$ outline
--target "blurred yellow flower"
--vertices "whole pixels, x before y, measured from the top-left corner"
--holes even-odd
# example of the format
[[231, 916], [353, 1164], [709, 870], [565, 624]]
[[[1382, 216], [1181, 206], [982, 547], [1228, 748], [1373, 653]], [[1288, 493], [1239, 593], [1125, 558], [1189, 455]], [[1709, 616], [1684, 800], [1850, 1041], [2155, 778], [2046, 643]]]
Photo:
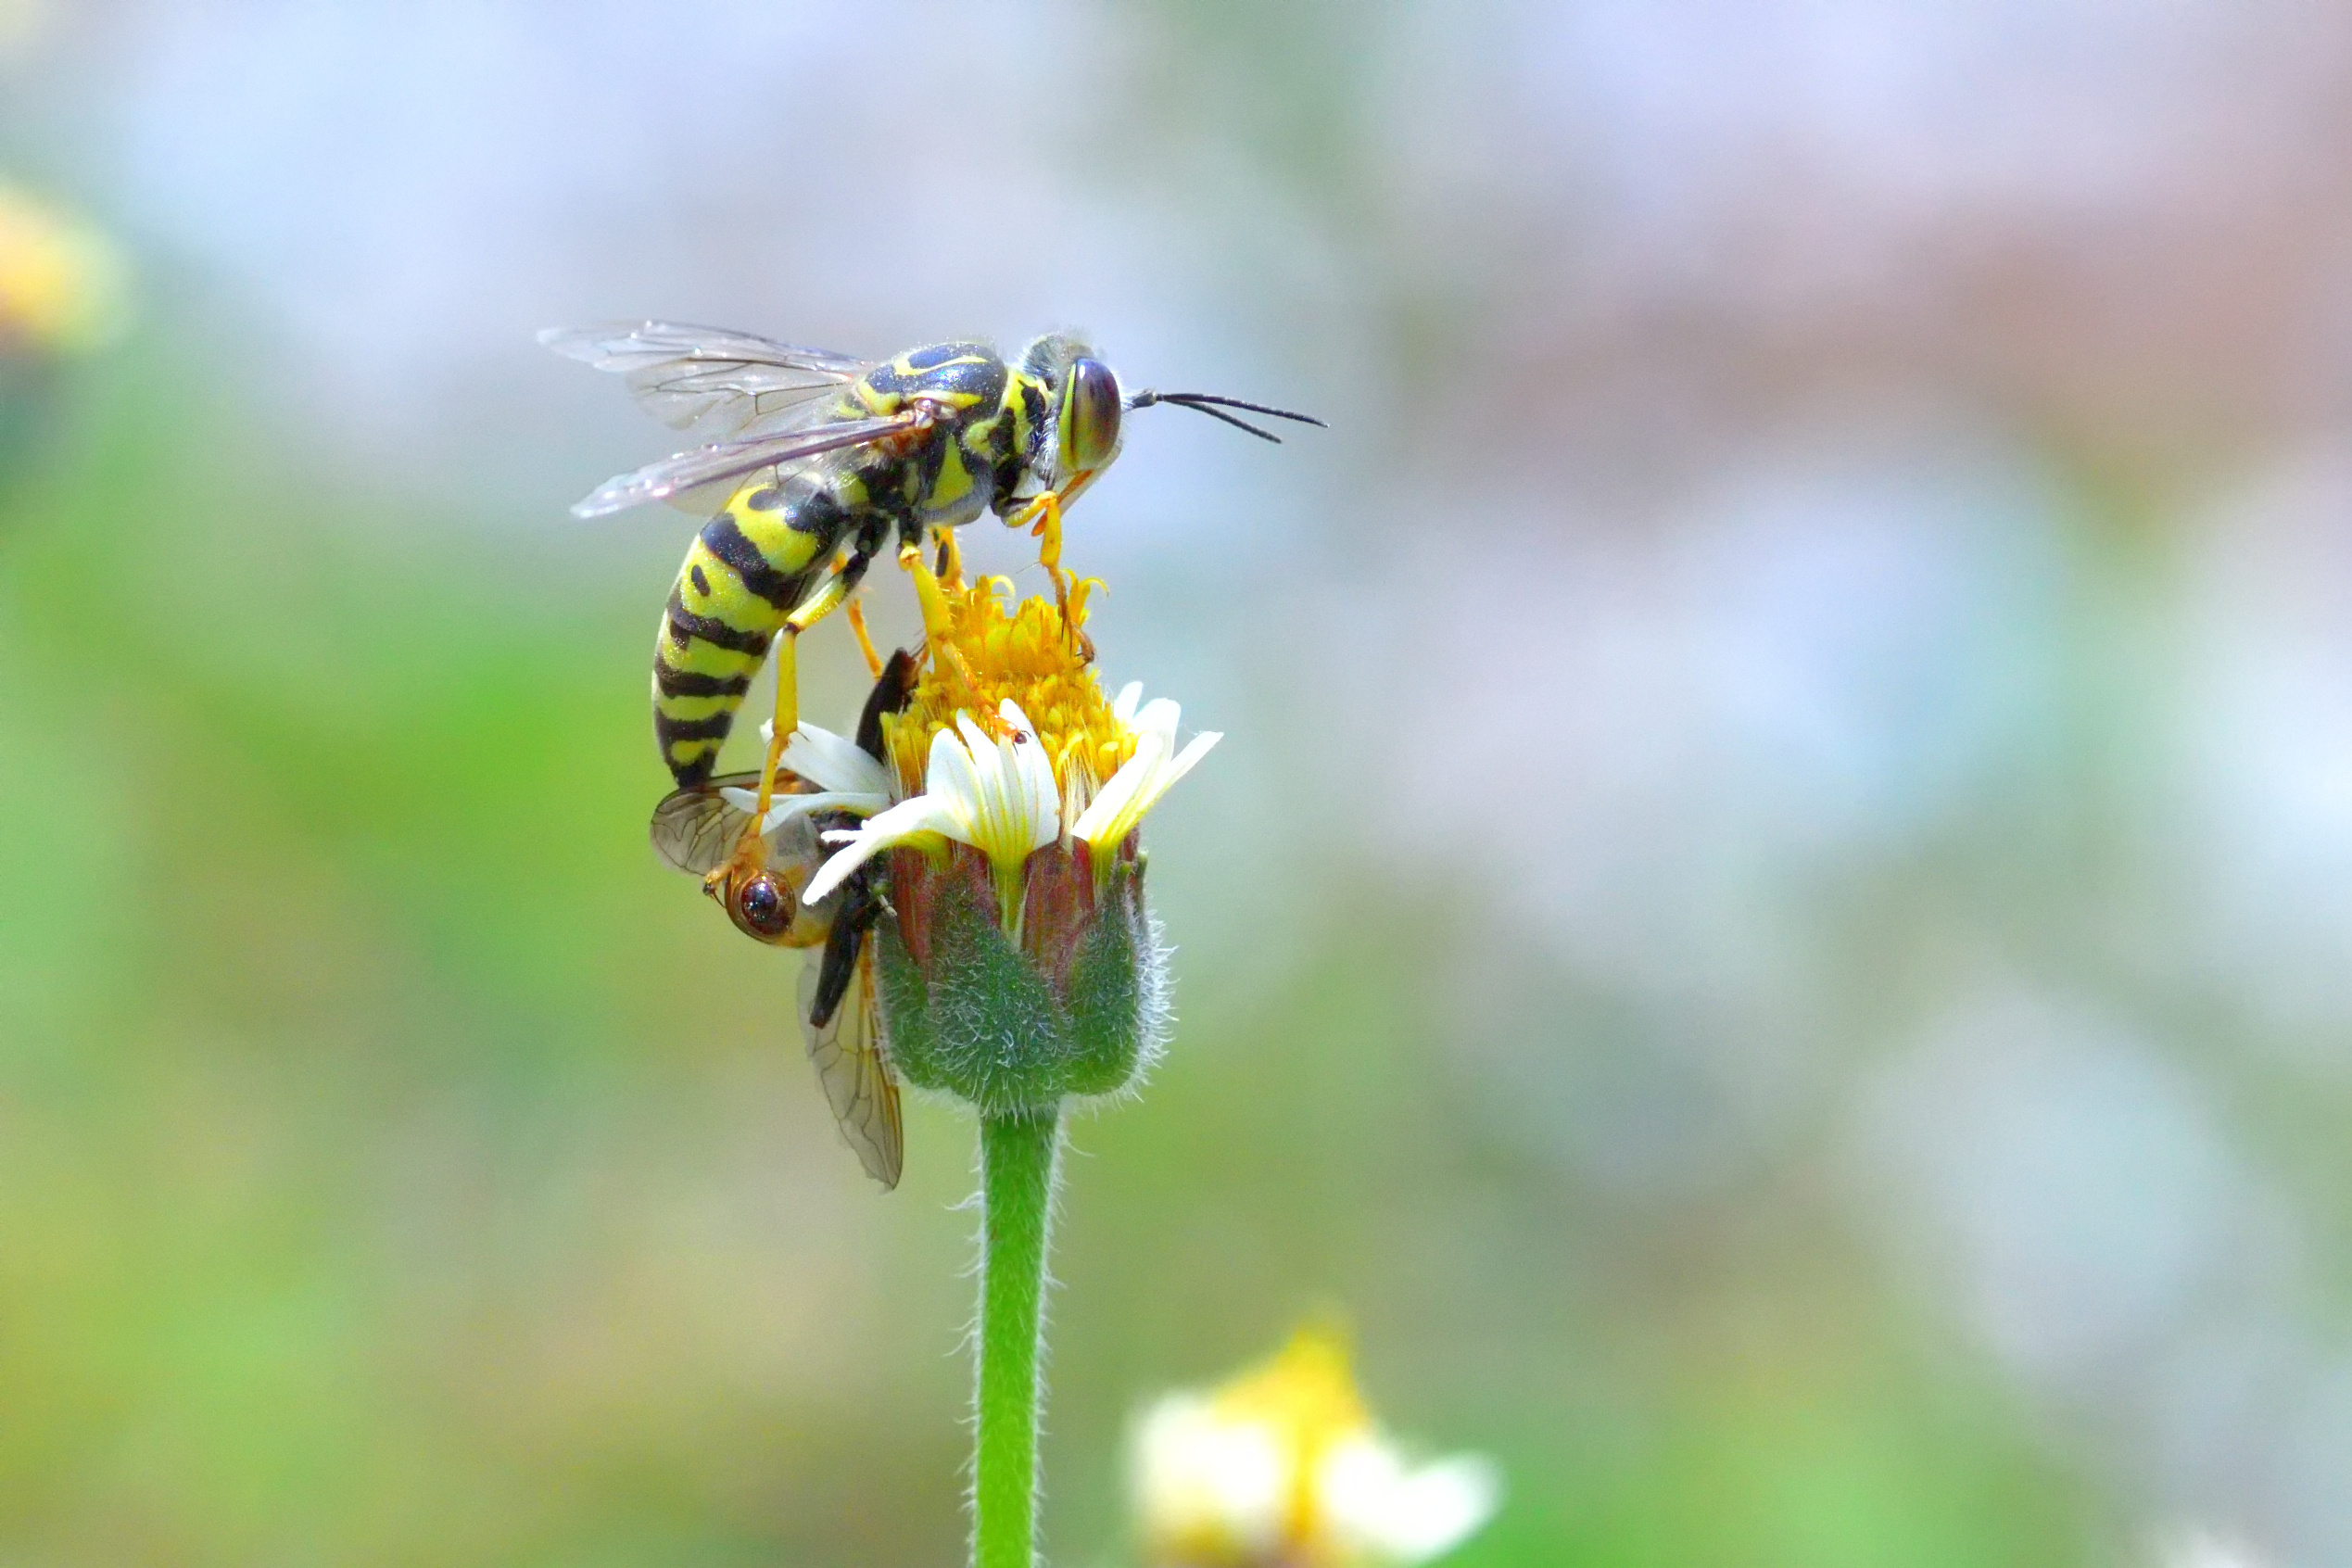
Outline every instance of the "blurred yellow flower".
[[1355, 1384], [1344, 1343], [1330, 1332], [1309, 1329], [1269, 1361], [1209, 1393], [1173, 1393], [1154, 1405], [1138, 1423], [1132, 1449], [1132, 1483], [1148, 1562], [1162, 1568], [1343, 1568], [1367, 1563], [1400, 1568], [1449, 1551], [1487, 1522], [1500, 1500], [1500, 1477], [1490, 1461], [1467, 1454], [1413, 1465], [1374, 1422]]
[[19, 187], [0, 181], [0, 352], [70, 353], [101, 344], [120, 322], [123, 299], [124, 267], [117, 249], [97, 232], [46, 207]]

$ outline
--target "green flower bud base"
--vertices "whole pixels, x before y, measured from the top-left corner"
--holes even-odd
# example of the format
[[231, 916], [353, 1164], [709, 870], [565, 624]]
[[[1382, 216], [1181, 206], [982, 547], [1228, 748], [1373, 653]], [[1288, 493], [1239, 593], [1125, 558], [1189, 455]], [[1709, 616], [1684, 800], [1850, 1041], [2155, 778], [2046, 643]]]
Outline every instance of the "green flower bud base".
[[897, 921], [885, 917], [876, 929], [879, 989], [892, 1064], [908, 1083], [957, 1096], [987, 1118], [1051, 1110], [1068, 1096], [1098, 1096], [1122, 1090], [1137, 1077], [1156, 1047], [1162, 961], [1142, 900], [1140, 866], [1128, 861], [1110, 871], [1102, 897], [1082, 921], [1066, 927], [1031, 918], [1024, 945], [1006, 938], [983, 884], [942, 879], [928, 890], [924, 915], [928, 963], [917, 960]]

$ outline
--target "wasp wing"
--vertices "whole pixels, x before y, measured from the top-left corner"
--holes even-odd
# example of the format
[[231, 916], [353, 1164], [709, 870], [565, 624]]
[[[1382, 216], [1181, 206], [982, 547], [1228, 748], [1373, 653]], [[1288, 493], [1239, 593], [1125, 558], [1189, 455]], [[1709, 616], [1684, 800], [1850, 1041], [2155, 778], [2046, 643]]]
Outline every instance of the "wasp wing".
[[926, 424], [929, 416], [919, 410], [891, 416], [821, 423], [747, 439], [720, 442], [677, 454], [608, 481], [570, 509], [575, 517], [593, 518], [654, 500], [669, 500], [725, 480], [737, 480], [757, 470], [798, 461], [830, 451], [868, 443]]
[[784, 412], [861, 377], [874, 363], [831, 351], [800, 347], [725, 329], [651, 321], [542, 331], [539, 341], [558, 353], [621, 376], [639, 405], [675, 429], [703, 425], [711, 435], [726, 435]]
[[719, 792], [725, 786], [757, 790], [760, 774], [752, 771], [719, 777], [702, 784], [677, 790], [658, 803], [650, 824], [650, 838], [656, 854], [672, 868], [696, 876], [705, 875], [726, 861], [751, 815], [727, 803]]
[[809, 1054], [842, 1135], [858, 1155], [866, 1172], [888, 1189], [896, 1187], [903, 1167], [903, 1131], [898, 1086], [885, 1056], [876, 1003], [870, 937], [858, 956], [847, 990], [824, 1024], [812, 1023], [822, 960], [804, 964], [800, 987], [800, 1005]]

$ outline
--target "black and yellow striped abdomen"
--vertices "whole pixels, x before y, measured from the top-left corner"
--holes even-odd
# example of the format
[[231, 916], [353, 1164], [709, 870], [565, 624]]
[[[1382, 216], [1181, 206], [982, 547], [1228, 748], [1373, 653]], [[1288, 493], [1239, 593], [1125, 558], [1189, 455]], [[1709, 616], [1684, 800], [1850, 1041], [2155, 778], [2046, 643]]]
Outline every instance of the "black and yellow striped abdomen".
[[[888, 418], [918, 402], [931, 411], [932, 424], [913, 441], [882, 440], [764, 474], [738, 489], [690, 548], [664, 614], [652, 676], [656, 737], [665, 762], [681, 788], [707, 782], [745, 694], [786, 621], [800, 611], [803, 627], [833, 605], [811, 598], [853, 592], [866, 563], [894, 532], [903, 544], [920, 544], [928, 530], [966, 525], [993, 506], [1007, 511], [1039, 433], [1045, 405], [1044, 388], [1033, 376], [1014, 374], [986, 344], [958, 341], [917, 348], [868, 368], [825, 413], [832, 421]], [[843, 545], [854, 545], [849, 561], [836, 564]]]
[[745, 694], [784, 620], [816, 584], [845, 531], [846, 516], [838, 500], [822, 486], [799, 477], [779, 487], [765, 475], [738, 491], [702, 531], [690, 548], [664, 613], [654, 662], [652, 687], [656, 739], [665, 762], [680, 787], [706, 782]]

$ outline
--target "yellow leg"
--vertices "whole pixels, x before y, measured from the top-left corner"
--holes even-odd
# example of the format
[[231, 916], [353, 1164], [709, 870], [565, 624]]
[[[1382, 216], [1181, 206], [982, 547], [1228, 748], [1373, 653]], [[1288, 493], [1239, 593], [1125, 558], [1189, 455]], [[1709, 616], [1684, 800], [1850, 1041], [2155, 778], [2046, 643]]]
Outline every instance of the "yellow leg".
[[771, 736], [764, 764], [755, 809], [749, 816], [727, 860], [705, 877], [706, 891], [721, 891], [733, 885], [733, 879], [758, 868], [765, 860], [765, 844], [760, 828], [774, 799], [781, 760], [798, 726], [796, 639], [803, 631], [844, 602], [850, 588], [842, 575], [830, 575], [787, 619], [774, 644], [774, 662], [778, 679]]
[[936, 574], [943, 586], [952, 589], [965, 587], [959, 544], [952, 528], [934, 529], [934, 538], [937, 561]]
[[780, 760], [798, 725], [796, 651], [799, 628], [789, 620], [774, 644], [774, 663], [778, 682], [770, 742], [763, 768], [756, 812], [746, 832], [756, 838], [759, 824], [770, 807]]
[[1034, 499], [1008, 521], [1008, 526], [1018, 527], [1033, 523], [1032, 535], [1040, 539], [1039, 558], [1053, 585], [1056, 605], [1071, 645], [1081, 649], [1089, 661], [1093, 656], [1092, 643], [1078, 627], [1072, 613], [1069, 575], [1060, 567], [1062, 496], [1058, 491], [1047, 490]]
[[923, 560], [919, 550], [912, 542], [902, 546], [899, 554], [899, 564], [913, 577], [926, 635], [935, 651], [949, 644], [954, 629], [953, 615], [947, 604], [940, 578]]
[[882, 672], [883, 664], [871, 639], [863, 611], [861, 601], [852, 596], [845, 607], [845, 613], [869, 670], [869, 677], [879, 679]]
[[[925, 630], [926, 643], [935, 668], [950, 669], [979, 705], [977, 680], [954, 642], [955, 622], [939, 577], [922, 559], [919, 550], [911, 543], [902, 546], [898, 561], [914, 580]], [[984, 726], [993, 726], [996, 720], [992, 713], [975, 712], [975, 718]]]
[[1058, 597], [1064, 587], [1059, 563], [1061, 545], [1061, 496], [1057, 491], [1047, 490], [1036, 497], [1007, 523], [1013, 527], [1030, 526], [1032, 536], [1041, 539], [1039, 554], [1040, 562], [1054, 579]]
[[766, 843], [760, 828], [772, 802], [781, 758], [797, 726], [796, 648], [798, 630], [789, 620], [775, 640], [773, 653], [778, 683], [773, 715], [771, 737], [763, 768], [756, 809], [750, 815], [727, 857], [703, 877], [704, 891], [726, 907], [740, 880], [760, 871], [766, 863]]

